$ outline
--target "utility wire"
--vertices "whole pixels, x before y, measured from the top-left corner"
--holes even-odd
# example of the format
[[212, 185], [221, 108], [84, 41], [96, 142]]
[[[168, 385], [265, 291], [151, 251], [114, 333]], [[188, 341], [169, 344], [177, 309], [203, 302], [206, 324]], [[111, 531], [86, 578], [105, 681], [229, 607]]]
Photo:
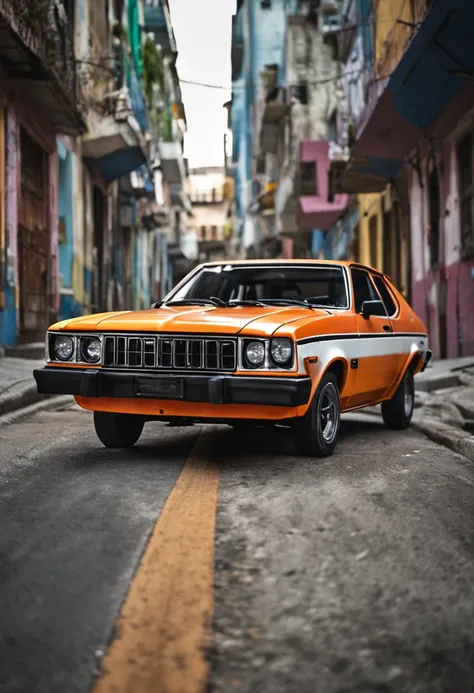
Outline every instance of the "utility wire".
[[[373, 64], [367, 64], [355, 70], [341, 73], [341, 74], [318, 80], [305, 80], [304, 83], [309, 86], [315, 86], [349, 78], [355, 75], [358, 77], [365, 71], [373, 68]], [[238, 87], [231, 85], [227, 86], [212, 84], [191, 80], [180, 79], [180, 82], [191, 85], [214, 89], [230, 91], [243, 91], [246, 86]], [[297, 82], [289, 85], [285, 85], [281, 88], [285, 88], [291, 86], [299, 86]], [[386, 76], [381, 77], [374, 77], [374, 81], [384, 80]]]

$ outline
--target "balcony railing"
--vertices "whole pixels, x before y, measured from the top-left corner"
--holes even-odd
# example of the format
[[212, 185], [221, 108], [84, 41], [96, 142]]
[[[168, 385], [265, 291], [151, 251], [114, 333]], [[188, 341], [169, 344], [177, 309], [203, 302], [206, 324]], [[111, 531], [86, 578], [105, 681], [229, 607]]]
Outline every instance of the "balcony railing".
[[[390, 76], [399, 63], [417, 30], [419, 25], [423, 20], [427, 13], [430, 5], [430, 0], [407, 0], [404, 6], [410, 7], [410, 12], [399, 17], [394, 23], [384, 43], [382, 54], [376, 62], [376, 77], [379, 79], [385, 79]], [[374, 11], [377, 12], [377, 4]]]
[[[73, 112], [79, 102], [80, 85], [77, 80], [73, 42], [73, 30], [62, 0], [0, 0], [0, 55], [5, 57], [10, 76], [16, 79], [32, 80], [51, 86], [50, 92], [42, 94], [38, 88], [35, 93], [44, 103], [46, 109], [51, 108], [58, 120], [58, 127], [64, 127], [63, 133], [69, 130], [72, 134], [83, 128], [82, 117]], [[70, 113], [64, 118], [65, 111]]]
[[[59, 0], [25, 0], [21, 3], [14, 0], [0, 0], [0, 14], [18, 35], [26, 47], [33, 51], [41, 60], [44, 67], [53, 71], [68, 91], [73, 92], [75, 87], [75, 76], [74, 57], [72, 39], [72, 30], [63, 3]], [[28, 69], [25, 69], [25, 78], [28, 74]]]

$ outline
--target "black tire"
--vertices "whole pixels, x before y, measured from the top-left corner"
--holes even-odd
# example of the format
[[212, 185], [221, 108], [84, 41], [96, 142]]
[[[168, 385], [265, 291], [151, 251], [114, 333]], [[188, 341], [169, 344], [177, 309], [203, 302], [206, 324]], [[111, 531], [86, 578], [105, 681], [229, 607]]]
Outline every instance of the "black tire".
[[383, 419], [386, 427], [392, 430], [404, 430], [409, 426], [413, 415], [415, 394], [414, 379], [412, 372], [408, 369], [391, 399], [383, 402], [381, 406]]
[[106, 412], [94, 412], [94, 425], [97, 436], [104, 446], [108, 448], [131, 448], [138, 440], [142, 432], [144, 425], [144, 418], [137, 415], [112, 413]]
[[[292, 435], [294, 448], [298, 455], [309, 457], [327, 457], [332, 455], [337, 443], [340, 425], [340, 409], [339, 386], [336, 376], [331, 372], [325, 374], [314, 396], [311, 404], [306, 414], [293, 425]], [[332, 409], [327, 409], [328, 405]]]

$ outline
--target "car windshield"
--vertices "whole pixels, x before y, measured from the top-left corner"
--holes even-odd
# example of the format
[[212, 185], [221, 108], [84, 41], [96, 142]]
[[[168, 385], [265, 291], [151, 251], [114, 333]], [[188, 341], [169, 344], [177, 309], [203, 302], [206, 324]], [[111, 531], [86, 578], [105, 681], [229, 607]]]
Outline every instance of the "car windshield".
[[282, 304], [344, 309], [349, 307], [346, 285], [342, 268], [337, 266], [325, 265], [294, 265], [290, 266], [280, 265], [224, 265], [205, 266], [193, 276], [176, 292], [167, 299], [166, 303], [183, 303], [189, 301], [195, 304], [201, 301], [205, 304], [221, 305]]

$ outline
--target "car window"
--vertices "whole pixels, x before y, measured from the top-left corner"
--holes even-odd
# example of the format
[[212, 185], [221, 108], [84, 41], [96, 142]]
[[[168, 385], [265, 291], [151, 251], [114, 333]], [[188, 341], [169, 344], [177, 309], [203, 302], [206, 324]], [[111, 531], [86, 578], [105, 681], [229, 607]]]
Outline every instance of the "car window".
[[383, 278], [379, 276], [372, 276], [373, 280], [385, 306], [388, 315], [391, 316], [395, 314], [397, 310], [397, 306]]
[[376, 292], [373, 284], [369, 276], [368, 272], [359, 269], [351, 268], [351, 272], [354, 292], [354, 307], [357, 312], [361, 312], [362, 303], [366, 301], [379, 300], [379, 297]]

